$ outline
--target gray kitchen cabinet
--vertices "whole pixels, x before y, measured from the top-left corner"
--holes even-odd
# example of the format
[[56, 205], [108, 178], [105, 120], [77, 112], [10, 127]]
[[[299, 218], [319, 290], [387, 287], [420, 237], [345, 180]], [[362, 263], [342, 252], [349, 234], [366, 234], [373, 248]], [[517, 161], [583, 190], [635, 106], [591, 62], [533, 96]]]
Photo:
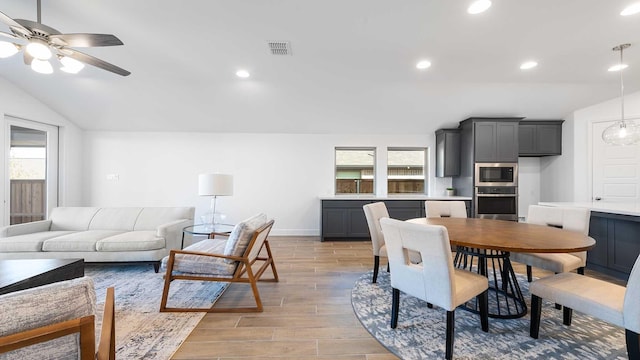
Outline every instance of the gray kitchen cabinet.
[[596, 240], [596, 244], [594, 248], [588, 251], [587, 262], [587, 268], [622, 279], [627, 280], [636, 259], [640, 253], [640, 217], [625, 215], [605, 213], [592, 211], [590, 222], [589, 235]]
[[[424, 200], [391, 200], [387, 199], [383, 200], [343, 200], [323, 199], [321, 202], [321, 241], [330, 240], [362, 240], [371, 238], [363, 209], [363, 205], [380, 201], [384, 202], [391, 218], [403, 220], [425, 216]], [[471, 204], [469, 200], [465, 201], [468, 213], [470, 213], [470, 208]]]
[[436, 177], [448, 177], [460, 175], [460, 129], [441, 129], [436, 131]]
[[490, 121], [487, 119], [477, 120], [480, 118], [470, 118], [474, 123], [474, 152], [475, 162], [483, 162], [506, 163], [518, 161], [518, 124], [519, 118], [515, 119], [493, 119], [496, 121]]
[[518, 127], [519, 155], [525, 157], [535, 157], [555, 155], [561, 155], [562, 151], [562, 124], [565, 120], [549, 120], [539, 121], [521, 121]]

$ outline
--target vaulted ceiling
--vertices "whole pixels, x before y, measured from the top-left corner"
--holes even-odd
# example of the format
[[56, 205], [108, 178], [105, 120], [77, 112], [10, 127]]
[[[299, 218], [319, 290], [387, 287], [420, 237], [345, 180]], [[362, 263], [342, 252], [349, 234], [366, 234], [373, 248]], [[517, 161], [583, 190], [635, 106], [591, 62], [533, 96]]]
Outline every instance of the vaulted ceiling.
[[[532, 119], [560, 119], [576, 109], [617, 97], [620, 91], [619, 74], [607, 72], [608, 67], [618, 62], [619, 54], [610, 50], [619, 43], [633, 44], [625, 53], [625, 92], [640, 90], [640, 14], [622, 18], [619, 11], [636, 0], [495, 0], [488, 12], [473, 16], [465, 11], [471, 0], [173, 0], [42, 0], [42, 22], [64, 33], [113, 33], [124, 42], [125, 46], [79, 49], [133, 72], [126, 78], [89, 66], [75, 76], [57, 70], [49, 76], [32, 72], [19, 55], [0, 60], [0, 75], [86, 130], [265, 132], [288, 133], [401, 133], [430, 131], [441, 126], [453, 126], [468, 116], [522, 116]], [[36, 20], [36, 0], [0, 0], [0, 11], [13, 18]], [[271, 55], [267, 41], [290, 41], [292, 55]], [[527, 72], [518, 69], [521, 62], [534, 58], [540, 66]], [[419, 59], [429, 59], [433, 65], [423, 72], [415, 68]], [[247, 69], [252, 75], [245, 80], [234, 75], [238, 69]], [[8, 27], [0, 23], [0, 31], [9, 32]]]

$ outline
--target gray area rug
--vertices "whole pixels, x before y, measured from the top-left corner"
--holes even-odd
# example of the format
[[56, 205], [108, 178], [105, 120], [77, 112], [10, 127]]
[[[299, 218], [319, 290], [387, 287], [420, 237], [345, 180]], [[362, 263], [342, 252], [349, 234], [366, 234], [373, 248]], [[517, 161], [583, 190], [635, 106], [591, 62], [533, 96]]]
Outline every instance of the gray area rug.
[[[116, 324], [116, 358], [124, 360], [133, 359], [169, 359], [204, 316], [205, 312], [181, 313], [160, 313], [159, 308], [164, 281], [163, 272], [155, 273], [151, 265], [86, 265], [85, 274], [93, 278], [95, 285], [99, 311], [103, 311], [106, 287], [115, 286]], [[223, 292], [226, 286], [210, 282], [197, 282], [175, 281], [171, 286], [168, 305], [187, 307], [210, 307]], [[99, 323], [103, 314], [98, 314]]]
[[[463, 309], [456, 309], [453, 359], [627, 359], [624, 329], [609, 324], [578, 312], [574, 313], [571, 327], [562, 325], [562, 311], [555, 309], [554, 304], [544, 301], [543, 306], [539, 339], [534, 339], [529, 336], [529, 316], [509, 320], [489, 318], [489, 333], [481, 332], [479, 316]], [[429, 309], [424, 302], [402, 292], [397, 329], [390, 329], [391, 297], [390, 274], [381, 270], [376, 284], [371, 284], [372, 272], [366, 273], [357, 280], [352, 291], [352, 304], [356, 315], [363, 325], [383, 346], [402, 359], [432, 359], [445, 357], [445, 343], [446, 311], [437, 307]], [[530, 296], [525, 276], [517, 276], [529, 307]]]

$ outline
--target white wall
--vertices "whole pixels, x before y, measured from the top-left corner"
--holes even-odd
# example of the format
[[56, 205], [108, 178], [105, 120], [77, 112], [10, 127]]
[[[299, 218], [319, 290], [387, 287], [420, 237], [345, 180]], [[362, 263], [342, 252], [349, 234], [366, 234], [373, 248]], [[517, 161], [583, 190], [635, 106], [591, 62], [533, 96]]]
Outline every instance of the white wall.
[[[84, 179], [86, 204], [94, 206], [196, 206], [196, 220], [209, 208], [210, 198], [198, 197], [197, 192], [198, 174], [216, 172], [234, 174], [234, 196], [218, 198], [218, 210], [227, 214], [229, 222], [236, 222], [262, 211], [276, 220], [273, 233], [281, 235], [319, 235], [320, 223], [320, 202], [318, 197], [332, 195], [334, 191], [334, 147], [339, 146], [377, 146], [377, 176], [386, 176], [386, 148], [399, 146], [428, 147], [434, 142], [436, 136], [424, 134], [400, 135], [327, 135], [275, 134], [175, 133], [146, 133], [98, 132], [88, 131], [85, 138], [85, 165]], [[437, 185], [431, 180], [431, 191], [441, 194], [450, 181], [439, 180]], [[386, 192], [386, 183], [379, 181], [376, 186], [378, 193]], [[431, 153], [430, 175], [434, 173], [435, 162]], [[106, 180], [109, 174], [117, 175], [120, 180]]]
[[[4, 119], [5, 115], [43, 123], [58, 126], [60, 130], [59, 175], [59, 204], [67, 206], [82, 205], [82, 130], [46, 105], [42, 103], [4, 79], [0, 78], [0, 119]], [[6, 126], [0, 126], [0, 149], [7, 147], [8, 136]], [[4, 185], [2, 189], [8, 189], [7, 182], [7, 165], [3, 158], [0, 173]], [[2, 191], [3, 196], [7, 196], [8, 191]], [[3, 220], [8, 215], [0, 214]], [[8, 205], [6, 205], [4, 211], [8, 211]]]
[[541, 189], [540, 182], [540, 158], [536, 157], [520, 157], [518, 160], [518, 191], [519, 195], [518, 200], [518, 217], [526, 217], [528, 212], [529, 205], [536, 204], [540, 201], [540, 193]]

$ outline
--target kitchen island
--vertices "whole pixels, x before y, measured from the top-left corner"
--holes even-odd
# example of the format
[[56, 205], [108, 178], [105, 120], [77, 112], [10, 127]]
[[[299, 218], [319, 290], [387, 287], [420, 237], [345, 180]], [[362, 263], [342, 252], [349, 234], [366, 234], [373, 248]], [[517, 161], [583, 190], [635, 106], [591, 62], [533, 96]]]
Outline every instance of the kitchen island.
[[587, 268], [626, 280], [636, 259], [640, 253], [640, 204], [636, 203], [591, 202], [540, 202], [539, 205], [552, 206], [566, 206], [587, 208], [591, 210], [591, 215], [589, 231], [589, 235], [596, 240], [596, 246], [588, 252], [587, 261]]
[[337, 195], [320, 197], [321, 203], [321, 241], [330, 240], [365, 240], [370, 238], [369, 232], [363, 209], [363, 205], [381, 201], [386, 204], [390, 217], [402, 220], [421, 217], [425, 217], [425, 201], [429, 200], [460, 201], [465, 201], [468, 216], [470, 216], [471, 197], [457, 196], [398, 195], [387, 196], [355, 195]]

